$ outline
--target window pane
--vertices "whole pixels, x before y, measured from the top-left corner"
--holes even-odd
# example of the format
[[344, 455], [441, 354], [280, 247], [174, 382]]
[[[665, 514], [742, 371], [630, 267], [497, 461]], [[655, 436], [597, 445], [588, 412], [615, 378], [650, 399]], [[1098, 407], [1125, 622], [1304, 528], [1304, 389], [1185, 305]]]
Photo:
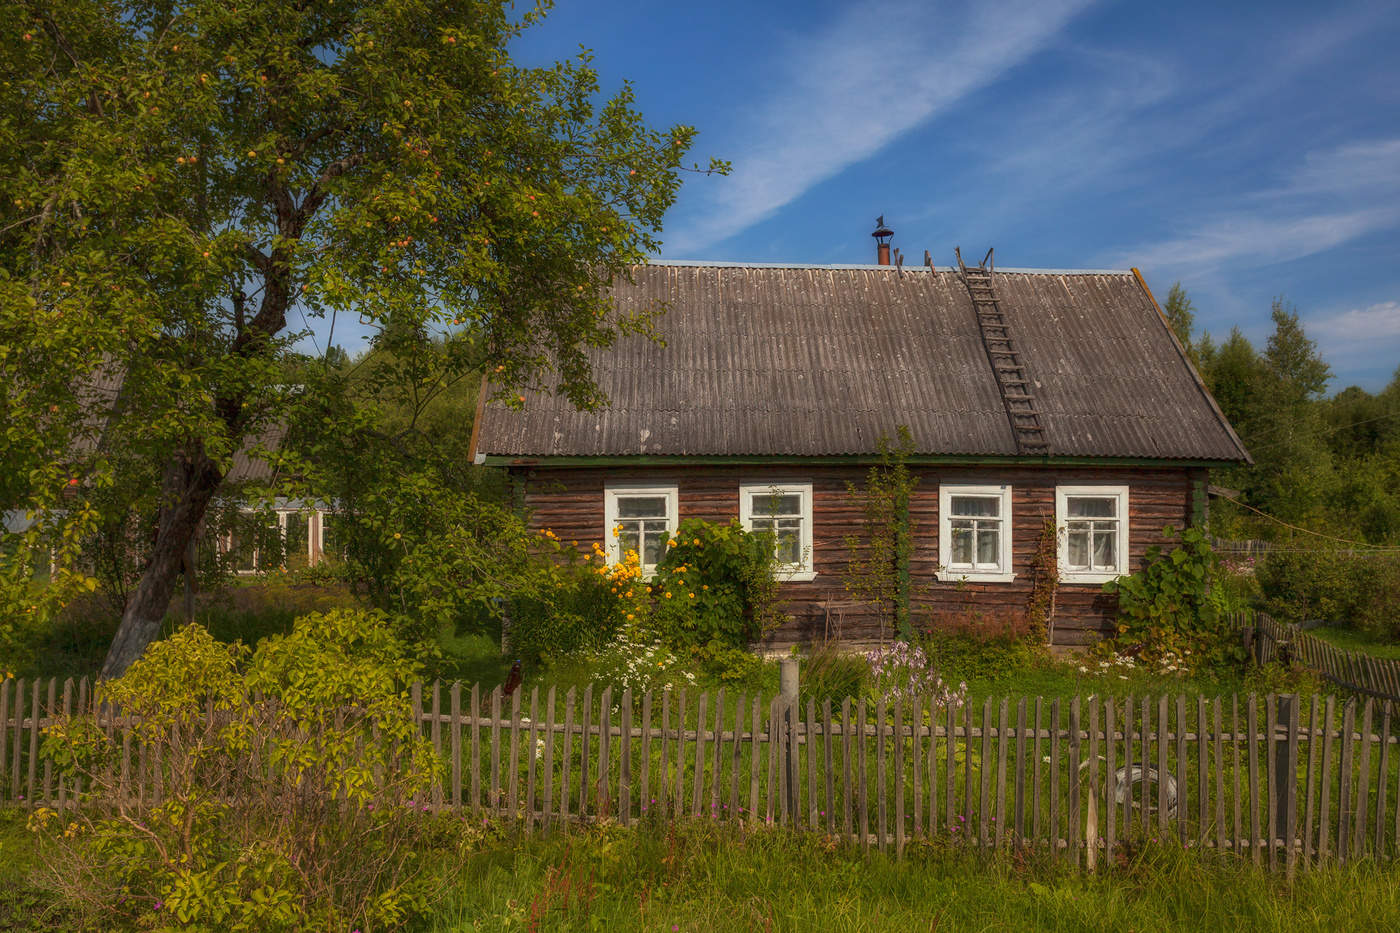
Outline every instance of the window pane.
[[951, 514], [959, 516], [984, 517], [997, 517], [1000, 513], [1000, 497], [986, 496], [955, 496], [951, 497]]
[[995, 524], [984, 523], [978, 526], [977, 539], [978, 564], [983, 565], [994, 566], [999, 563], [998, 544], [998, 529]]
[[664, 552], [666, 540], [665, 532], [657, 533], [649, 529], [645, 537], [644, 546], [641, 553], [642, 562], [643, 566], [654, 566], [659, 563]]
[[801, 563], [802, 559], [800, 535], [795, 531], [783, 531], [779, 533], [775, 551], [777, 560], [781, 563], [789, 565], [797, 565]]
[[618, 496], [617, 501], [617, 513], [619, 518], [667, 518], [667, 496]]
[[1117, 497], [1069, 497], [1067, 504], [1068, 516], [1075, 518], [1116, 517]]
[[1107, 570], [1115, 570], [1117, 566], [1116, 553], [1116, 530], [1105, 530], [1101, 525], [1095, 528], [1094, 536], [1094, 564], [1096, 569]]
[[620, 553], [623, 557], [630, 551], [640, 552], [640, 523], [635, 521], [619, 522], [620, 530], [618, 536]]
[[284, 565], [289, 571], [306, 567], [309, 563], [308, 546], [308, 515], [298, 513], [286, 513], [283, 539]]
[[972, 522], [956, 521], [952, 523], [951, 564], [958, 566], [970, 566], [973, 562], [973, 549], [974, 539]]
[[751, 495], [750, 511], [753, 516], [784, 515], [801, 515], [801, 496], [797, 494], [788, 494], [756, 493]]
[[1087, 525], [1080, 523], [1069, 525], [1067, 536], [1067, 557], [1066, 562], [1068, 567], [1078, 569], [1087, 568], [1089, 561], [1089, 534]]
[[762, 518], [756, 517], [751, 520], [752, 531], [758, 533], [775, 531], [775, 520], [770, 517], [764, 517]]

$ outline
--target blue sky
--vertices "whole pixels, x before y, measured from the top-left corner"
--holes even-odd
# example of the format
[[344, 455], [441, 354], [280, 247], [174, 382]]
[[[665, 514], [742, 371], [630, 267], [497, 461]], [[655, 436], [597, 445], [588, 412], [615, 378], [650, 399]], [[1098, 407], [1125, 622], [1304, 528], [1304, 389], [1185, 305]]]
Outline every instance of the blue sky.
[[1046, 268], [1140, 268], [1159, 299], [1180, 279], [1196, 304], [1199, 325], [1222, 338], [1234, 324], [1262, 346], [1274, 296], [1293, 302], [1336, 373], [1333, 387], [1382, 388], [1400, 361], [1400, 3], [1214, 4], [1037, 0], [1033, 2], [709, 2], [694, 4], [561, 0], [544, 22], [518, 41], [520, 61], [537, 65], [576, 53], [580, 44], [594, 49], [605, 92], [633, 80], [640, 108], [653, 124], [692, 123], [702, 132], [693, 156], [731, 159], [732, 176], [691, 178], [666, 223], [663, 258], [833, 263], [873, 261], [872, 221], [883, 213], [905, 255], [917, 263], [928, 248], [938, 266], [951, 263], [955, 244], [977, 258], [991, 245], [1003, 266]]

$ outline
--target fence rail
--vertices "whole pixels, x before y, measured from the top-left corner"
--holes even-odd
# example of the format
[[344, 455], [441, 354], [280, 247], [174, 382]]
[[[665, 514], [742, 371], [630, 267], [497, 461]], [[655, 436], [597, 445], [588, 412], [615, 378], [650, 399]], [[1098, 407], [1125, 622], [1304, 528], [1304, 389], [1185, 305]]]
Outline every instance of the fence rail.
[[1383, 659], [1339, 648], [1293, 624], [1280, 623], [1264, 613], [1241, 614], [1236, 617], [1256, 660], [1261, 663], [1298, 663], [1312, 670], [1327, 681], [1350, 691], [1400, 704], [1400, 661]]
[[[528, 828], [605, 816], [625, 824], [674, 818], [791, 826], [845, 838], [865, 847], [897, 850], [923, 840], [987, 848], [1027, 847], [1089, 866], [1125, 847], [1160, 839], [1233, 853], [1280, 868], [1365, 857], [1392, 859], [1400, 850], [1400, 719], [1392, 702], [1312, 696], [1009, 698], [959, 706], [921, 698], [836, 703], [703, 692], [530, 691], [527, 696], [431, 683], [411, 692], [423, 731], [443, 757], [441, 780], [423, 805], [466, 813], [519, 818]], [[0, 685], [0, 804], [69, 808], [79, 792], [41, 756], [42, 731], [57, 716], [91, 710], [87, 682], [11, 681]], [[151, 804], [161, 797], [162, 763], [104, 717], [122, 752], [123, 799]]]

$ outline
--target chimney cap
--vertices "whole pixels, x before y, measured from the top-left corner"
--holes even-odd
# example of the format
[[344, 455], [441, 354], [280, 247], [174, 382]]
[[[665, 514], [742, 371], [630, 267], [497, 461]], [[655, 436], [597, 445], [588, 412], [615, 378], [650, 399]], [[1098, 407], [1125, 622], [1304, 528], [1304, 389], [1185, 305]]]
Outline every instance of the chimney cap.
[[876, 230], [870, 235], [881, 242], [893, 235], [893, 231], [885, 225], [884, 215], [881, 215], [876, 222]]

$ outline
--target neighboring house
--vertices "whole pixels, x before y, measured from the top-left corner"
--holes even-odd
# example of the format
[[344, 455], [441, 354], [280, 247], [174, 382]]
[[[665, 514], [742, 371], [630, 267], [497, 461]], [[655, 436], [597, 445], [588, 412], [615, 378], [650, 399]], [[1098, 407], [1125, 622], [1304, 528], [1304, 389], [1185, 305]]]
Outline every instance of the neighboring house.
[[777, 528], [786, 581], [780, 592], [794, 621], [769, 637], [773, 647], [838, 636], [866, 642], [881, 636], [874, 619], [844, 591], [849, 536], [862, 532], [862, 507], [847, 485], [861, 486], [882, 440], [908, 425], [917, 451], [910, 461], [919, 480], [910, 511], [916, 524], [912, 574], [916, 624], [936, 624], [941, 613], [1022, 612], [1031, 594], [1030, 567], [1047, 518], [1058, 528], [1059, 587], [1055, 597], [1054, 642], [1083, 645], [1110, 630], [1116, 607], [1102, 583], [1133, 571], [1167, 524], [1182, 527], [1205, 517], [1209, 467], [1248, 461], [1248, 454], [1187, 359], [1138, 271], [1060, 271], [654, 262], [614, 285], [615, 304], [623, 314], [665, 303], [656, 327], [664, 342], [629, 336], [589, 357], [611, 406], [596, 413], [575, 411], [564, 398], [530, 391], [521, 410], [483, 401], [471, 446], [475, 462], [506, 467], [521, 483], [532, 524], [586, 547], [603, 540], [615, 560], [622, 547], [635, 547], [653, 564], [678, 521], [691, 517]]

